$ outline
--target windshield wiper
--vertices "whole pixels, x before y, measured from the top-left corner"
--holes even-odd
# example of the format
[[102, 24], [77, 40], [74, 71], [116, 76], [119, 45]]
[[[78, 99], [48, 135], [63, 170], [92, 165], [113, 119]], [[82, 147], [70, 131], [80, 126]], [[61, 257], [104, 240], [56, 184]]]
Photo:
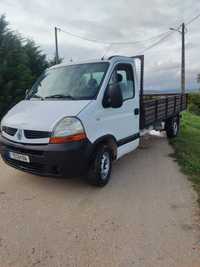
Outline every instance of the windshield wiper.
[[45, 99], [52, 99], [50, 98], [54, 99], [52, 98], [59, 99], [69, 99], [74, 100], [75, 98], [70, 95], [54, 94], [56, 95], [51, 95], [44, 98]]

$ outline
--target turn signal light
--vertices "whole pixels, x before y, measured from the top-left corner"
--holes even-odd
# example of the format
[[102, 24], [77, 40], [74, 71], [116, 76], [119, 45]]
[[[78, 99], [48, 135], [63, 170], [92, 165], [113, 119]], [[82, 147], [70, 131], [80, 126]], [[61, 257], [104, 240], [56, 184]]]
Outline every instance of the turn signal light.
[[61, 144], [70, 142], [79, 141], [86, 139], [86, 134], [84, 133], [81, 133], [77, 134], [64, 137], [51, 137], [49, 143], [54, 144]]

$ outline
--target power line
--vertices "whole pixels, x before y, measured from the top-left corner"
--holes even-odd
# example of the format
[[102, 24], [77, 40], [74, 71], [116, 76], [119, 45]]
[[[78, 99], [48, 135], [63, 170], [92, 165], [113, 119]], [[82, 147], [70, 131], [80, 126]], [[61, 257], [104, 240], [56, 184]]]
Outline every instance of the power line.
[[173, 32], [169, 31], [168, 32], [168, 33], [157, 41], [151, 45], [145, 48], [141, 53], [143, 53], [149, 50], [158, 45], [167, 39]]
[[[113, 45], [121, 45], [136, 44], [140, 44], [145, 42], [149, 42], [160, 37], [160, 39], [156, 41], [156, 42], [145, 48], [142, 52], [143, 53], [153, 48], [161, 43], [167, 39], [173, 32], [169, 31], [165, 31], [165, 32], [159, 34], [145, 40], [132, 41], [122, 42], [117, 42], [119, 41], [113, 42], [108, 42], [102, 41], [95, 39], [88, 38], [77, 34], [75, 34], [69, 31], [64, 30], [60, 28], [56, 28], [60, 31], [68, 35], [90, 42], [107, 45], [109, 46], [108, 49], [109, 50], [105, 52], [106, 55]], [[191, 19], [185, 24], [186, 26], [191, 24], [199, 18], [200, 18], [200, 14], [197, 15]], [[176, 28], [177, 32], [181, 28], [181, 24], [180, 26]]]
[[200, 13], [194, 17], [185, 24], [188, 25], [189, 25], [195, 21], [199, 18], [200, 18]]
[[119, 42], [120, 41], [112, 42], [110, 41], [109, 43], [107, 40], [107, 42], [89, 38], [76, 34], [73, 33], [62, 29], [60, 28], [58, 28], [58, 30], [68, 35], [70, 35], [77, 38], [87, 41], [101, 44], [110, 45], [119, 45], [134, 44], [141, 43], [149, 41], [153, 41], [153, 40], [158, 38], [166, 34], [168, 31], [166, 33], [166, 31], [162, 33], [156, 35], [150, 38], [142, 40], [135, 41]]
[[158, 38], [166, 34], [168, 31], [164, 31], [166, 32], [161, 33], [147, 39], [135, 41], [119, 42], [110, 42], [111, 45], [116, 45], [120, 44], [118, 45], [134, 44], [146, 42], [150, 41], [154, 41], [153, 40]]
[[[168, 32], [170, 31], [166, 32], [167, 34], [159, 40], [157, 41], [153, 44], [143, 50], [142, 53], [143, 53], [154, 47], [158, 45], [167, 39], [172, 33], [173, 32]], [[199, 18], [200, 18], [200, 13], [188, 21], [185, 25], [189, 25], [191, 24]], [[181, 28], [182, 24], [181, 25], [177, 27], [177, 31]], [[164, 34], [163, 32], [162, 36]]]
[[[146, 48], [141, 52], [143, 53], [149, 50], [158, 45], [168, 38], [172, 33], [171, 31], [170, 33], [169, 33], [163, 37], [158, 41]], [[197, 15], [191, 19], [185, 24], [186, 26], [191, 24], [199, 18], [200, 18], [200, 14]], [[181, 27], [181, 24], [179, 27], [175, 28], [178, 32]]]
[[65, 30], [62, 30], [60, 27], [59, 30], [60, 31], [68, 35], [70, 35], [77, 38], [87, 41], [97, 43], [106, 44], [110, 44], [108, 42], [104, 42], [93, 39], [86, 38], [86, 37], [75, 34]]

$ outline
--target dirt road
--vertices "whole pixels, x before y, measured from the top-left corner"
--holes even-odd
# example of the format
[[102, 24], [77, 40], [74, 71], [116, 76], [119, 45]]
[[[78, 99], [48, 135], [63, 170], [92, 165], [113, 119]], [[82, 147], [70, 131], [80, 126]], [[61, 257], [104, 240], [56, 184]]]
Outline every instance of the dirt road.
[[0, 160], [0, 267], [31, 267], [35, 266], [56, 267], [79, 266], [110, 267], [114, 266], [125, 267], [133, 266], [142, 267], [200, 267], [200, 236], [197, 224], [198, 220], [195, 195], [186, 177], [180, 173], [177, 165], [169, 155], [172, 151], [165, 138], [153, 136], [146, 139], [141, 148], [115, 163], [111, 182], [107, 187], [100, 189], [92, 188], [79, 179], [73, 179], [67, 180], [63, 179], [43, 178], [23, 173], [8, 167]]

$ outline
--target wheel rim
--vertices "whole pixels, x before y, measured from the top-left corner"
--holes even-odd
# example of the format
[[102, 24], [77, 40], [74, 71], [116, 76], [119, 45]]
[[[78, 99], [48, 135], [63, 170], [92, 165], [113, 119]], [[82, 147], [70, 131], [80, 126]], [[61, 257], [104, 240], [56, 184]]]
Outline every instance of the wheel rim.
[[109, 173], [110, 169], [110, 156], [108, 152], [104, 152], [101, 159], [101, 177], [104, 181], [106, 179]]
[[178, 130], [178, 126], [176, 121], [173, 122], [173, 127], [174, 135], [176, 135]]

